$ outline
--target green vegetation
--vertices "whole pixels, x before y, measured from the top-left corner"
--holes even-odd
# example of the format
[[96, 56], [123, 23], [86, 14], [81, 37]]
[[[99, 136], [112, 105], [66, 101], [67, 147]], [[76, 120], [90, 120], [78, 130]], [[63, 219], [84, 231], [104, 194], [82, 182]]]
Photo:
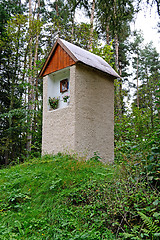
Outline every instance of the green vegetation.
[[[0, 165], [7, 165], [14, 162], [18, 159], [21, 163], [26, 157], [40, 157], [42, 138], [42, 118], [43, 80], [38, 78], [38, 74], [44, 63], [58, 36], [98, 55], [105, 59], [118, 73], [121, 77], [115, 81], [115, 102], [114, 100], [116, 132], [115, 140], [116, 148], [123, 144], [125, 140], [120, 134], [122, 133], [117, 125], [125, 127], [125, 123], [129, 127], [131, 117], [131, 124], [135, 124], [132, 132], [132, 125], [129, 129], [127, 140], [131, 143], [138, 137], [143, 135], [142, 139], [146, 139], [145, 132], [150, 135], [157, 130], [157, 120], [160, 116], [159, 104], [157, 100], [159, 88], [160, 72], [160, 67], [159, 54], [152, 43], [145, 43], [141, 32], [131, 31], [130, 25], [137, 17], [137, 13], [141, 11], [142, 15], [147, 15], [145, 1], [152, 13], [152, 8], [157, 4], [157, 14], [160, 15], [159, 0], [150, 1], [116, 0], [112, 1], [100, 0], [57, 0], [53, 1], [37, 0], [0, 0], [0, 112]], [[49, 101], [55, 109], [58, 104], [56, 99], [51, 99], [56, 101]], [[128, 108], [127, 100], [131, 104]], [[159, 26], [156, 31], [160, 30]]]
[[94, 240], [103, 239], [107, 240], [118, 239], [158, 239], [160, 235], [159, 223], [160, 219], [159, 209], [160, 197], [156, 184], [147, 179], [147, 175], [143, 172], [141, 167], [137, 167], [133, 161], [110, 165], [106, 165], [100, 162], [97, 154], [91, 159], [87, 161], [72, 156], [59, 154], [55, 156], [46, 156], [41, 159], [36, 159], [25, 162], [21, 164], [0, 170], [0, 240], [6, 240], [13, 239], [17, 240], [22, 239], [40, 239], [69, 240], [78, 239]]
[[[139, 32], [131, 32], [130, 24], [139, 10], [144, 11], [144, 2], [140, 1], [120, 0], [109, 1], [99, 0], [86, 1], [64, 0], [49, 1], [39, 0], [33, 1], [9, 0], [11, 1], [1, 0], [0, 5], [0, 110], [0, 166], [14, 165], [17, 161], [22, 164], [0, 170], [0, 240], [39, 239], [79, 240], [84, 239], [88, 240], [109, 239], [160, 239], [159, 223], [160, 219], [160, 197], [159, 193], [160, 187], [160, 72], [159, 54], [152, 43], [144, 44], [143, 35]], [[67, 155], [48, 156], [38, 159], [41, 153], [42, 131], [42, 80], [38, 79], [38, 72], [41, 68], [58, 35], [62, 38], [69, 41], [102, 57], [118, 72], [121, 78], [115, 81], [115, 164], [110, 166], [100, 163], [97, 155], [92, 159], [88, 161], [81, 160]], [[90, 24], [83, 22], [76, 22], [75, 13], [79, 9], [80, 18], [86, 17], [90, 18]], [[152, 1], [148, 0], [146, 4], [157, 4], [157, 11], [160, 16], [158, 0]], [[127, 100], [133, 100], [129, 108], [125, 105]], [[132, 64], [133, 71], [129, 74], [128, 67]], [[26, 161], [29, 157], [37, 157], [37, 159]], [[104, 46], [99, 45], [104, 42]]]
[[55, 109], [53, 110], [57, 109], [59, 101], [59, 98], [52, 97], [54, 98], [49, 97], [49, 103], [52, 109]]

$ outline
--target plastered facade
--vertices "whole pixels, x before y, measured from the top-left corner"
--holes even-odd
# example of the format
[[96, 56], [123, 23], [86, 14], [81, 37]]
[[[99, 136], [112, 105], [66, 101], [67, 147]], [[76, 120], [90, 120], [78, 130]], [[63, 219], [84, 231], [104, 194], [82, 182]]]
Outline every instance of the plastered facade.
[[114, 157], [114, 83], [113, 79], [102, 73], [89, 67], [82, 65], [76, 65], [76, 69], [75, 98], [75, 151], [80, 152], [86, 152], [88, 157], [92, 157], [94, 152], [98, 152], [103, 161], [108, 162], [113, 161]]
[[70, 68], [70, 103], [68, 107], [52, 111], [48, 111], [48, 76], [45, 76], [43, 80], [43, 122], [42, 145], [42, 154], [46, 153], [51, 154], [59, 152], [72, 151], [80, 154], [81, 155], [86, 155], [88, 158], [93, 156], [97, 151], [104, 162], [111, 162], [114, 158], [114, 83], [113, 78], [94, 69], [81, 64], [76, 64]]

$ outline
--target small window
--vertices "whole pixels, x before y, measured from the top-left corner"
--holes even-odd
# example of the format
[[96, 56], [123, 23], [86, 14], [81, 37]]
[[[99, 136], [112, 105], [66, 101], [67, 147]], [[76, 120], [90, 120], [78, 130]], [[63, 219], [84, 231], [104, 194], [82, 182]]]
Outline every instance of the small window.
[[63, 79], [65, 80], [60, 81], [60, 92], [62, 93], [68, 91], [69, 85], [68, 79]]

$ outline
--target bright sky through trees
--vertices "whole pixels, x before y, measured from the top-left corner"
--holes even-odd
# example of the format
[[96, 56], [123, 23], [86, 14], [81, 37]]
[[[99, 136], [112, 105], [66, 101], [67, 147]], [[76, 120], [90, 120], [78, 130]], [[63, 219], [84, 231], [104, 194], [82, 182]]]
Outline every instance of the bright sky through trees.
[[[132, 23], [131, 26], [131, 30], [140, 30], [142, 31], [144, 35], [144, 39], [145, 43], [149, 43], [151, 40], [159, 53], [160, 51], [160, 33], [158, 33], [158, 28], [157, 26], [160, 21], [157, 11], [157, 7], [156, 6], [152, 6], [152, 10], [151, 7], [148, 5], [144, 5], [143, 3], [143, 8], [135, 17], [135, 23]], [[82, 10], [77, 10], [76, 17], [76, 21], [78, 22], [82, 22], [82, 21], [90, 23], [89, 22], [89, 18], [88, 18], [83, 14]]]
[[145, 7], [144, 7], [142, 11], [138, 13], [136, 17], [135, 18], [135, 24], [131, 24], [132, 31], [133, 30], [142, 30], [142, 31], [144, 35], [144, 39], [145, 43], [150, 43], [148, 42], [153, 41], [153, 43], [159, 53], [160, 53], [160, 33], [158, 33], [158, 30], [157, 25], [159, 21], [160, 23], [160, 19], [157, 13], [157, 9], [156, 6], [152, 6], [152, 11], [149, 5]]

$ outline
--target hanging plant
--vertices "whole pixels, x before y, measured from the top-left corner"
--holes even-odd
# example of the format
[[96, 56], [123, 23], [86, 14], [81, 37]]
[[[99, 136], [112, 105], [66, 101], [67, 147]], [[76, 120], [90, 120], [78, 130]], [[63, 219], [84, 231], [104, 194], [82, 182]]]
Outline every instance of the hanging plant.
[[59, 98], [52, 97], [54, 98], [49, 97], [49, 103], [52, 109], [54, 109], [54, 110], [58, 108]]

